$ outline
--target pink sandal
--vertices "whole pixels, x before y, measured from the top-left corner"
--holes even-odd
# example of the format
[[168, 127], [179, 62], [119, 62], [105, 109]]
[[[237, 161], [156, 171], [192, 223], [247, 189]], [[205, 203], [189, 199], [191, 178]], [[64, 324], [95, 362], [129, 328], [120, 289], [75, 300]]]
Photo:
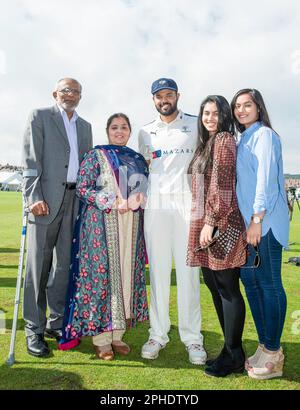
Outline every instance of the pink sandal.
[[246, 361], [245, 362], [245, 369], [248, 370], [254, 367], [258, 361], [262, 352], [263, 352], [263, 345], [259, 344], [256, 351], [253, 356], [248, 357]]
[[257, 379], [263, 380], [270, 379], [276, 377], [281, 377], [283, 373], [284, 355], [282, 349], [281, 349], [274, 353], [269, 353], [264, 350], [262, 351], [258, 360], [254, 366], [248, 369], [248, 376], [252, 378]]

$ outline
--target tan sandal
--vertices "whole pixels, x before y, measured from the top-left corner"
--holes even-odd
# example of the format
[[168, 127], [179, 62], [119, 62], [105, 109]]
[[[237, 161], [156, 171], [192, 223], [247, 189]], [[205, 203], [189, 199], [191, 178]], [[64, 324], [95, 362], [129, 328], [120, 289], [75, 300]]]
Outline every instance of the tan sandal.
[[112, 343], [112, 347], [114, 351], [115, 352], [120, 354], [121, 355], [125, 355], [129, 354], [131, 350], [130, 348], [125, 342], [121, 341], [113, 341]]
[[251, 368], [253, 368], [255, 366], [259, 359], [264, 347], [263, 345], [259, 344], [256, 351], [253, 356], [248, 357], [246, 361], [245, 362], [245, 369], [248, 370]]
[[263, 380], [270, 379], [276, 377], [281, 377], [283, 373], [284, 355], [282, 349], [281, 349], [274, 353], [269, 353], [264, 350], [262, 351], [258, 360], [254, 366], [248, 369], [248, 376], [252, 378], [257, 379]]
[[111, 345], [98, 346], [94, 345], [96, 356], [98, 359], [107, 360], [113, 360], [114, 356], [114, 353]]

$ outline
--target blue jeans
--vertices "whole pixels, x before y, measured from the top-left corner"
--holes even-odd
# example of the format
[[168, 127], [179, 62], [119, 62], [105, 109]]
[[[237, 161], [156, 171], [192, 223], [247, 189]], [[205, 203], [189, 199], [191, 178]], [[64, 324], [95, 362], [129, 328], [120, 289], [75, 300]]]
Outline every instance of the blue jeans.
[[242, 280], [255, 324], [259, 339], [259, 343], [264, 344], [268, 350], [275, 351], [280, 348], [280, 341], [285, 319], [287, 302], [286, 295], [282, 284], [281, 275], [282, 247], [280, 243], [274, 238], [271, 228], [266, 235], [262, 237], [259, 246], [259, 251], [261, 262], [259, 268], [252, 268], [255, 256], [255, 251], [253, 246], [249, 245], [249, 254], [246, 265], [242, 266], [240, 275]]

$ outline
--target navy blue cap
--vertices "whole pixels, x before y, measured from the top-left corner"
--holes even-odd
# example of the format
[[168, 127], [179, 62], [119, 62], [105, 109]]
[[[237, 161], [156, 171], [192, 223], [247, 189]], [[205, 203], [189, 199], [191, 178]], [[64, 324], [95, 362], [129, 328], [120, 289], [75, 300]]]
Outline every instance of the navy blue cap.
[[159, 91], [163, 89], [169, 89], [177, 92], [178, 90], [178, 88], [176, 82], [172, 79], [165, 78], [161, 78], [155, 81], [154, 81], [151, 87], [151, 93], [154, 94]]

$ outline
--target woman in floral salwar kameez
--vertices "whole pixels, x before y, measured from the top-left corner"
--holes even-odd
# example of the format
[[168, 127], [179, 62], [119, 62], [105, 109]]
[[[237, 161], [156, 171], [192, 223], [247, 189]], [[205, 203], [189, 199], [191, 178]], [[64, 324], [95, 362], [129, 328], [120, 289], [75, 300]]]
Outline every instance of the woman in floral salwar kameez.
[[124, 355], [130, 353], [130, 347], [122, 341], [126, 328], [126, 324], [133, 325], [138, 321], [148, 320], [148, 310], [145, 275], [145, 246], [143, 230], [143, 206], [147, 187], [148, 167], [144, 157], [126, 146], [131, 132], [130, 122], [126, 115], [119, 113], [111, 116], [108, 120], [106, 129], [110, 145], [97, 146], [86, 154], [80, 168], [77, 181], [77, 194], [81, 201], [81, 207], [74, 233], [69, 289], [67, 297], [63, 330], [63, 337], [59, 344], [60, 350], [66, 350], [77, 345], [82, 336], [92, 336], [97, 359], [112, 360], [116, 352]]

